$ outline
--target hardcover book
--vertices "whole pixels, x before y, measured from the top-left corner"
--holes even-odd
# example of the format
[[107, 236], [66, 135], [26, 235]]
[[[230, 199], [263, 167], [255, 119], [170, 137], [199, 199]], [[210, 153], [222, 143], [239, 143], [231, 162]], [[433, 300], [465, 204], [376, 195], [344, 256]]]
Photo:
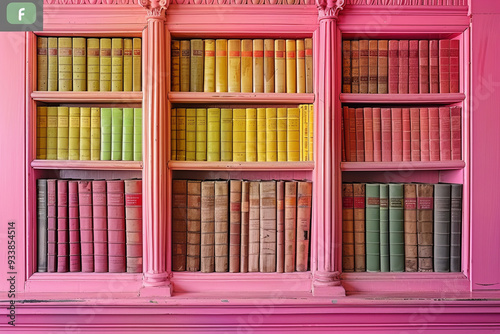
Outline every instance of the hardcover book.
[[112, 42], [111, 38], [100, 38], [99, 43], [100, 43], [99, 62], [99, 75], [100, 91], [111, 91], [112, 71]]
[[416, 184], [404, 184], [404, 230], [405, 252], [405, 272], [416, 272], [418, 269], [418, 252], [417, 250], [418, 246], [417, 237], [417, 199]]
[[87, 90], [97, 92], [95, 91], [100, 91], [100, 42], [99, 38], [87, 38]]
[[252, 92], [253, 90], [252, 84], [253, 70], [252, 72], [253, 66], [252, 51], [252, 43], [253, 43], [251, 39], [242, 39], [241, 42], [241, 92]]
[[142, 180], [130, 179], [132, 180], [124, 180], [125, 200], [125, 228], [127, 251], [130, 246], [139, 252], [135, 254], [128, 252], [126, 254], [126, 272], [139, 273], [143, 271], [142, 244], [143, 237], [142, 228]]
[[401, 272], [405, 270], [405, 265], [404, 221], [403, 211], [404, 207], [403, 198], [403, 184], [388, 184], [389, 192], [389, 254], [390, 272]]
[[451, 218], [451, 184], [435, 184], [434, 187], [434, 240], [433, 246], [434, 272], [450, 272], [450, 240]]
[[353, 183], [353, 201], [354, 233], [354, 271], [358, 272], [362, 272], [366, 271], [366, 261], [365, 238], [365, 233], [366, 229], [365, 222], [365, 202], [366, 188], [364, 183]]
[[366, 213], [365, 211], [366, 219], [366, 271], [371, 272], [380, 272], [380, 184], [366, 184]]
[[229, 268], [229, 197], [228, 180], [222, 180], [220, 181], [215, 181], [215, 206], [214, 210], [215, 224], [215, 272], [227, 272]]
[[126, 253], [135, 257], [139, 251], [142, 253], [142, 246], [136, 245], [126, 245], [125, 220], [125, 195], [124, 180], [106, 180], [107, 196], [107, 205], [108, 227], [107, 231], [108, 235], [108, 266], [109, 272], [126, 272]]
[[203, 90], [205, 92], [215, 92], [215, 65], [216, 60], [215, 53], [216, 52], [215, 47], [215, 40], [211, 39], [204, 39], [204, 70], [203, 79], [204, 77]]
[[276, 272], [276, 229], [277, 225], [276, 216], [276, 181], [261, 181], [260, 184], [260, 235], [259, 266], [260, 272]]
[[47, 222], [48, 224], [47, 197], [47, 179], [38, 179], [37, 182], [37, 272], [47, 272], [47, 250], [48, 242], [47, 237], [48, 229]]
[[342, 264], [343, 272], [354, 272], [354, 199], [353, 194], [354, 192], [352, 183], [343, 183], [342, 188]]
[[206, 273], [215, 271], [215, 204], [215, 181], [202, 181], [201, 186], [201, 247], [200, 252], [201, 256], [200, 263], [201, 271]]
[[187, 231], [186, 262], [186, 271], [200, 271], [200, 263], [201, 227], [201, 181], [193, 180], [187, 180]]
[[418, 258], [418, 272], [429, 272], [433, 271], [433, 206], [434, 198], [433, 200], [434, 188], [432, 184], [417, 184], [417, 224]]
[[311, 215], [312, 195], [312, 182], [308, 181], [299, 181], [297, 184], [297, 231], [296, 238], [297, 242], [296, 249], [297, 256], [296, 257], [296, 271], [303, 272], [308, 270], [308, 265], [310, 242]]
[[237, 39], [228, 39], [228, 68], [227, 72], [228, 80], [228, 92], [241, 92], [241, 58], [240, 54], [241, 46], [241, 40]]
[[106, 180], [92, 180], [92, 213], [93, 225], [94, 259], [94, 272], [108, 272], [108, 230], [107, 217], [108, 219], [107, 210], [107, 197]]
[[79, 212], [80, 234], [81, 258], [81, 272], [94, 272], [93, 223], [92, 187], [92, 181], [84, 180], [80, 180], [78, 183], [78, 194]]
[[73, 79], [73, 91], [87, 91], [87, 82], [86, 47], [86, 39], [79, 37], [73, 37], [73, 48], [72, 52], [73, 56], [73, 71], [72, 75]]
[[69, 107], [69, 117], [68, 140], [68, 160], [79, 160], [80, 154], [79, 150], [80, 146], [80, 107]]
[[72, 51], [73, 53], [72, 45], [73, 43], [72, 38], [66, 37], [59, 37], [58, 40], [58, 91], [73, 91], [73, 60]]
[[229, 197], [229, 264], [229, 272], [240, 272], [240, 260], [241, 236], [242, 228], [241, 230], [242, 216], [242, 180], [230, 180], [229, 183], [230, 192]]
[[190, 58], [191, 52], [191, 46], [189, 40], [181, 40], [180, 43], [180, 91], [185, 92], [190, 91], [190, 70], [191, 62]]
[[172, 183], [172, 271], [186, 271], [187, 251], [187, 180], [173, 180]]
[[37, 90], [42, 91], [47, 91], [48, 89], [48, 37], [37, 37]]
[[194, 39], [190, 40], [190, 50], [190, 92], [200, 92], [204, 91], [203, 85], [204, 81], [204, 47], [203, 40], [199, 39]]
[[264, 93], [264, 41], [261, 39], [253, 39], [253, 56], [252, 60], [253, 64], [253, 92], [258, 93]]

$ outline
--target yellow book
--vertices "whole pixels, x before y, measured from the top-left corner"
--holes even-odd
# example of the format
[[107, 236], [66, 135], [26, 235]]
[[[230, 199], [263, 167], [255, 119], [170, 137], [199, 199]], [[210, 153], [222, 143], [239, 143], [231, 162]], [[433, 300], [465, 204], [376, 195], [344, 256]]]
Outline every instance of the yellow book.
[[304, 132], [303, 123], [303, 115], [304, 111], [303, 109], [303, 105], [299, 105], [299, 146], [300, 150], [299, 155], [300, 161], [303, 161], [303, 130]]
[[272, 39], [265, 39], [264, 42], [264, 63], [263, 61], [264, 67], [264, 93], [275, 93], [275, 74], [274, 49], [274, 45], [275, 41]]
[[170, 126], [171, 134], [171, 147], [170, 145], [171, 153], [171, 160], [177, 160], [177, 152], [176, 154], [177, 146], [177, 139], [176, 141], [177, 135], [177, 112], [176, 108], [172, 108], [171, 111], [171, 124], [170, 122], [171, 128]]
[[296, 67], [297, 89], [297, 93], [306, 93], [306, 85], [305, 62], [305, 56], [304, 39], [296, 39]]
[[69, 120], [68, 143], [68, 160], [79, 160], [80, 156], [79, 148], [80, 148], [80, 107], [69, 107]]
[[204, 60], [204, 49], [203, 40], [199, 39], [192, 39], [191, 42], [190, 67], [190, 92], [202, 92], [204, 80], [203, 76], [204, 72], [203, 64]]
[[57, 120], [58, 118], [57, 127], [57, 160], [68, 160], [68, 146], [69, 148], [68, 142], [69, 136], [68, 138], [69, 124], [69, 107], [57, 107]]
[[37, 109], [37, 128], [36, 155], [36, 159], [47, 159], [47, 107], [43, 106], [39, 106]]
[[101, 141], [101, 113], [100, 108], [96, 107], [91, 107], [90, 141], [90, 160], [100, 160], [100, 153], [101, 149], [100, 145]]
[[277, 112], [276, 108], [266, 108], [266, 161], [277, 161]]
[[257, 161], [266, 161], [266, 108], [257, 108]]
[[171, 62], [170, 66], [171, 70], [171, 91], [176, 92], [180, 91], [180, 41], [178, 40], [172, 40], [171, 45]]
[[286, 93], [297, 93], [296, 80], [297, 75], [296, 70], [297, 63], [296, 65], [296, 43], [295, 39], [287, 39], [286, 42]]
[[100, 62], [100, 91], [111, 91], [111, 74], [112, 70], [111, 47], [111, 38], [100, 38], [100, 56], [99, 60]]
[[42, 91], [47, 91], [48, 89], [48, 37], [38, 37], [37, 40], [37, 90]]
[[257, 108], [246, 108], [246, 161], [257, 161]]
[[241, 42], [241, 92], [253, 92], [253, 64], [252, 45], [253, 41], [249, 39], [243, 39]]
[[287, 161], [287, 108], [277, 108], [277, 161]]
[[253, 42], [253, 92], [257, 92], [262, 93], [264, 92], [264, 39], [254, 39]]
[[313, 93], [313, 43], [312, 38], [305, 38], [304, 42], [305, 52], [305, 63], [306, 83], [306, 93]]
[[176, 118], [177, 122], [176, 131], [177, 131], [176, 140], [176, 150], [177, 160], [182, 161], [186, 160], [186, 108], [177, 108]]
[[221, 112], [220, 108], [208, 108], [207, 111], [207, 161], [220, 161], [220, 154], [221, 148], [220, 149], [221, 140], [220, 142], [221, 128]]
[[233, 161], [240, 161], [238, 162], [246, 161], [246, 109], [235, 108], [233, 111]]
[[185, 152], [186, 157], [186, 161], [196, 161], [196, 109], [192, 108], [187, 108], [186, 111], [186, 154]]
[[90, 160], [91, 156], [91, 107], [80, 107], [80, 145], [79, 154], [80, 152], [79, 160]]
[[190, 47], [190, 40], [181, 40], [180, 43], [180, 91], [185, 92], [189, 92], [190, 88], [190, 52], [191, 54]]
[[211, 39], [205, 39], [204, 42], [204, 77], [203, 92], [215, 92], [215, 40]]
[[124, 38], [123, 41], [123, 91], [133, 91], [133, 40], [130, 38]]
[[207, 159], [207, 112], [206, 108], [197, 108], [196, 111], [196, 161], [206, 161]]
[[59, 37], [58, 40], [58, 91], [73, 91], [72, 80], [73, 67], [72, 62], [72, 38], [68, 37]]
[[57, 160], [57, 140], [58, 118], [58, 107], [47, 107], [47, 160]]
[[309, 159], [309, 105], [301, 105], [302, 113], [301, 121], [302, 127], [302, 152], [301, 161], [308, 161]]
[[241, 92], [241, 59], [240, 55], [241, 41], [238, 39], [229, 39], [228, 42], [228, 92]]
[[87, 83], [86, 46], [86, 38], [76, 37], [73, 40], [73, 91], [87, 91]]
[[287, 161], [300, 161], [300, 115], [299, 108], [287, 108], [287, 127], [286, 131], [287, 135]]
[[133, 75], [132, 73], [133, 81], [133, 91], [142, 91], [142, 42], [141, 38], [133, 38]]
[[233, 109], [221, 109], [221, 161], [232, 161], [233, 159]]
[[112, 38], [112, 74], [111, 78], [112, 82], [111, 83], [112, 91], [123, 91], [123, 38]]
[[286, 93], [286, 72], [285, 49], [286, 51], [285, 44], [285, 39], [276, 39], [275, 42], [275, 50], [274, 54], [275, 58], [275, 74], [274, 72], [275, 80], [275, 93]]
[[309, 145], [308, 154], [308, 161], [314, 161], [314, 154], [313, 156], [314, 150], [313, 152], [314, 146], [314, 105], [309, 103], [308, 108], [309, 106], [308, 119], [309, 119], [308, 126], [309, 131], [308, 132], [308, 147]]
[[100, 89], [100, 42], [98, 38], [87, 38], [87, 91], [99, 91]]
[[216, 92], [228, 92], [228, 73], [227, 50], [227, 39], [216, 39], [216, 53], [215, 80], [215, 84]]
[[48, 37], [48, 59], [47, 72], [48, 70], [47, 77], [48, 77], [47, 88], [48, 91], [58, 91], [58, 41], [57, 37]]

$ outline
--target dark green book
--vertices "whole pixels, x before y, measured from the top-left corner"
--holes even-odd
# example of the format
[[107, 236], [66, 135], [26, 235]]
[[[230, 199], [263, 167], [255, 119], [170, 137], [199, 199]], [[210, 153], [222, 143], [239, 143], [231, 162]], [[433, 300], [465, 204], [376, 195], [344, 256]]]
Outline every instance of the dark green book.
[[369, 272], [380, 272], [380, 184], [366, 184], [366, 214], [365, 212], [366, 220], [366, 270]]
[[123, 108], [123, 125], [122, 148], [122, 160], [127, 161], [132, 161], [133, 159], [134, 130], [134, 108]]
[[403, 207], [403, 184], [389, 184], [389, 243], [390, 265], [390, 272], [403, 272], [405, 267], [404, 263], [405, 261], [404, 254], [404, 230]]
[[450, 239], [451, 217], [451, 184], [435, 184], [434, 187], [434, 259], [434, 272], [450, 272]]
[[389, 195], [388, 184], [380, 184], [380, 259], [381, 261], [380, 268], [382, 272], [390, 272], [389, 243], [389, 212], [388, 197]]
[[111, 108], [101, 108], [101, 160], [111, 160], [111, 135], [112, 127], [111, 129], [112, 119], [112, 115]]
[[112, 112], [111, 135], [111, 160], [122, 160], [122, 153], [123, 119], [123, 108], [112, 108]]
[[133, 156], [133, 160], [136, 161], [142, 161], [142, 133], [143, 135], [142, 128], [142, 108], [134, 108], [134, 133]]
[[450, 272], [461, 272], [461, 247], [462, 215], [462, 190], [463, 186], [460, 184], [451, 184], [451, 214], [450, 257]]

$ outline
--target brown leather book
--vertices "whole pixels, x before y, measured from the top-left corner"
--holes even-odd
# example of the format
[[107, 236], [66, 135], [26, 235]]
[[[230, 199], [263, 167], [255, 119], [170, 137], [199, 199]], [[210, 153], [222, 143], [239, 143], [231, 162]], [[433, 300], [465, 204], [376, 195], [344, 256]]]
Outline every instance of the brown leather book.
[[418, 271], [423, 272], [429, 272], [433, 271], [433, 195], [433, 184], [417, 184], [417, 228], [418, 250]]
[[383, 93], [384, 94], [388, 93], [388, 40], [378, 40], [378, 59], [377, 88], [379, 94]]
[[259, 264], [260, 272], [276, 272], [276, 181], [261, 181], [260, 184], [260, 251]]
[[277, 241], [276, 252], [276, 272], [284, 272], [285, 258], [285, 181], [276, 181], [276, 208], [277, 230], [276, 237]]
[[342, 43], [343, 64], [342, 75], [342, 92], [345, 93], [351, 93], [351, 41], [345, 39]]
[[418, 268], [417, 261], [418, 256], [417, 247], [417, 203], [416, 184], [404, 184], [404, 222], [405, 244], [405, 272], [416, 272]]
[[240, 254], [240, 272], [248, 272], [249, 248], [249, 191], [250, 183], [247, 181], [242, 181], [241, 188], [241, 236], [240, 243], [241, 241]]
[[186, 259], [187, 251], [186, 247], [187, 237], [187, 180], [173, 180], [172, 185], [172, 271], [186, 271]]
[[229, 267], [229, 201], [228, 182], [226, 179], [221, 181], [215, 181], [215, 272], [227, 272]]
[[200, 267], [202, 272], [214, 272], [215, 268], [215, 181], [202, 181], [201, 186], [201, 252]]
[[229, 272], [240, 272], [240, 251], [241, 229], [241, 218], [242, 214], [241, 210], [242, 188], [242, 180], [229, 180], [230, 193], [229, 198], [230, 205], [229, 210], [230, 210], [229, 217]]
[[249, 218], [248, 261], [248, 272], [258, 272], [259, 270], [260, 228], [260, 204], [259, 200], [260, 188], [260, 181], [250, 181], [249, 188]]
[[366, 271], [365, 252], [365, 183], [353, 183], [354, 214], [354, 270], [357, 272], [362, 272]]
[[188, 180], [187, 183], [187, 248], [186, 271], [200, 271], [200, 255], [201, 233], [201, 181], [195, 180]]
[[354, 208], [353, 187], [353, 183], [344, 183], [342, 186], [342, 267], [343, 272], [354, 272]]
[[308, 270], [310, 238], [311, 216], [312, 192], [312, 182], [308, 181], [299, 181], [297, 184], [297, 215], [296, 254], [297, 252], [296, 261], [296, 271], [303, 272]]

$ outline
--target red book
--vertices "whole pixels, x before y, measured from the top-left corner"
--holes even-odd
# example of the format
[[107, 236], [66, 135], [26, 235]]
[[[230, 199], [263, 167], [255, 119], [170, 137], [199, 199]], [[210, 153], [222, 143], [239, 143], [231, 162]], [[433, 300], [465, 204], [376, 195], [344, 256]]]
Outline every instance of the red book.
[[399, 57], [398, 59], [399, 42], [396, 40], [389, 40], [388, 64], [388, 94], [398, 94], [399, 76]]
[[429, 93], [429, 40], [420, 40], [419, 43], [419, 93]]
[[428, 108], [420, 108], [420, 155], [421, 161], [430, 161], [430, 157], [429, 136], [429, 115]]
[[419, 94], [419, 40], [410, 40], [409, 43], [409, 82], [409, 94]]
[[450, 43], [450, 60], [449, 58], [450, 64], [450, 93], [459, 93], [459, 40], [451, 40]]
[[409, 91], [409, 86], [408, 88], [409, 82], [409, 40], [399, 40], [399, 71], [398, 94], [407, 94]]
[[369, 79], [369, 40], [360, 40], [359, 43], [359, 93], [368, 93]]
[[440, 93], [450, 93], [450, 40], [439, 40], [439, 73]]
[[57, 180], [53, 179], [47, 179], [47, 217], [48, 239], [48, 265], [47, 272], [57, 272]]
[[93, 215], [93, 229], [94, 251], [94, 266], [95, 272], [108, 272], [108, 268], [107, 225], [107, 212], [106, 189], [106, 180], [94, 180], [92, 183], [92, 193]]
[[401, 108], [391, 108], [392, 134], [392, 161], [402, 161], [403, 150], [402, 145], [403, 145], [402, 132], [402, 112]]
[[411, 130], [410, 113], [410, 109], [408, 108], [402, 108], [402, 154], [402, 160], [405, 161], [411, 161]]
[[378, 162], [382, 161], [381, 135], [381, 109], [379, 108], [372, 108], [373, 120], [373, 155], [374, 161]]
[[411, 136], [411, 161], [420, 161], [420, 124], [419, 108], [410, 108], [410, 114]]
[[391, 126], [391, 108], [381, 108], [381, 141], [382, 161], [387, 162], [392, 161], [392, 146], [391, 139], [392, 135]]
[[80, 239], [79, 212], [78, 189], [78, 181], [70, 180], [68, 183], [68, 202], [69, 224], [69, 272], [77, 272], [81, 271], [81, 262]]
[[440, 161], [440, 144], [439, 121], [439, 111], [438, 107], [428, 108], [429, 114], [429, 143], [430, 157], [430, 161]]
[[430, 40], [429, 43], [429, 93], [439, 93], [439, 49], [438, 40]]
[[142, 180], [124, 180], [125, 192], [125, 225], [126, 239], [127, 250], [130, 245], [138, 249], [138, 254], [134, 255], [127, 252], [126, 257], [126, 272], [139, 273], [143, 271], [142, 260], [142, 242], [143, 238], [142, 231]]
[[81, 272], [94, 272], [94, 254], [93, 243], [92, 198], [92, 181], [78, 181], [78, 192], [80, 233], [81, 259]]
[[68, 208], [68, 180], [57, 180], [57, 272], [68, 272], [69, 268], [69, 235]]
[[349, 109], [346, 105], [343, 108], [343, 124], [344, 124], [343, 128], [343, 132], [342, 134], [344, 139], [345, 153], [345, 160], [343, 161], [352, 161], [351, 158], [351, 149], [352, 151], [351, 144], [349, 139], [350, 123], [349, 113]]
[[451, 136], [450, 113], [450, 107], [439, 107], [439, 124], [440, 146], [440, 160], [443, 161], [447, 160], [451, 160]]
[[364, 124], [363, 115], [363, 108], [357, 108], [355, 109], [355, 113], [356, 141], [356, 161], [360, 162], [365, 161], [364, 158], [364, 129], [363, 122]]
[[[107, 192], [108, 236], [108, 257], [109, 272], [126, 272], [125, 231], [125, 201], [124, 180], [106, 180]], [[142, 248], [135, 245], [127, 245], [127, 250], [131, 249], [135, 249], [135, 252], [132, 252], [131, 256], [136, 257]]]
[[378, 40], [369, 40], [368, 43], [369, 54], [368, 61], [368, 93], [375, 94], [378, 92], [377, 84], [378, 82]]
[[355, 108], [349, 108], [349, 131], [350, 153], [350, 161], [354, 161], [353, 162], [357, 161], [356, 146], [356, 125]]
[[377, 78], [378, 90], [377, 90], [379, 94], [383, 94], [388, 93], [388, 40], [378, 40], [378, 69]]
[[347, 107], [344, 107], [343, 111], [341, 113], [341, 161], [346, 161], [346, 154], [345, 137], [345, 132], [346, 134], [345, 128], [344, 113], [344, 109], [347, 109], [348, 111]]
[[373, 113], [371, 107], [363, 107], [364, 127], [364, 161], [368, 161], [370, 162], [374, 161], [374, 156], [373, 133]]
[[451, 135], [451, 160], [462, 160], [461, 153], [461, 107], [451, 107], [450, 111]]

